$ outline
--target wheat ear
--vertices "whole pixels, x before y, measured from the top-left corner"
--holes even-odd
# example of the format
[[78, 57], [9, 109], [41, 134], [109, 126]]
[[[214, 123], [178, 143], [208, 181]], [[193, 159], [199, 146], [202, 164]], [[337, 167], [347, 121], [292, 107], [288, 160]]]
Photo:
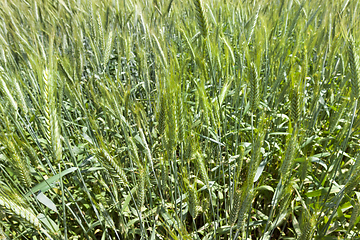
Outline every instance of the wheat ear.
[[293, 129], [293, 132], [290, 140], [287, 144], [286, 152], [285, 153], [285, 157], [280, 168], [281, 179], [283, 183], [286, 182], [287, 179], [289, 175], [289, 171], [291, 166], [293, 162], [294, 155], [296, 147], [297, 132], [296, 129]]
[[165, 127], [166, 115], [166, 98], [162, 95], [164, 94], [159, 94], [160, 96], [159, 106], [158, 115], [157, 120], [158, 118], [158, 131], [160, 135], [162, 135], [164, 131]]
[[253, 183], [256, 173], [257, 170], [259, 166], [261, 158], [260, 159], [261, 153], [261, 148], [263, 144], [264, 138], [264, 133], [259, 133], [257, 137], [257, 138], [252, 146], [252, 155], [248, 170], [246, 185], [247, 183], [249, 188], [252, 183]]
[[194, 0], [195, 9], [196, 13], [196, 17], [197, 21], [200, 31], [201, 34], [205, 39], [208, 35], [208, 22], [205, 14], [203, 5], [201, 0]]
[[247, 213], [252, 203], [253, 194], [253, 189], [246, 187], [243, 195], [243, 199], [241, 203], [241, 206], [238, 213], [237, 232], [242, 231], [242, 230], [244, 226], [244, 221]]
[[188, 194], [188, 201], [190, 215], [193, 217], [194, 220], [197, 216], [198, 214], [198, 201], [196, 189], [194, 185], [189, 184], [188, 189], [189, 187]]
[[238, 189], [234, 192], [233, 205], [232, 203], [232, 208], [230, 212], [230, 216], [229, 221], [230, 225], [234, 225], [237, 219], [241, 204], [241, 191], [242, 190]]
[[125, 173], [121, 167], [118, 164], [110, 155], [105, 149], [100, 148], [98, 149], [93, 150], [93, 151], [98, 158], [102, 164], [111, 174], [113, 176], [118, 179], [120, 179], [126, 184], [128, 184], [127, 178]]
[[356, 220], [359, 215], [360, 211], [360, 204], [358, 203], [356, 203], [354, 207], [353, 205], [353, 209], [350, 220], [349, 221], [349, 225], [348, 230], [349, 228], [348, 232], [349, 231], [354, 227], [355, 223]]
[[360, 70], [360, 62], [359, 57], [356, 52], [355, 49], [354, 43], [352, 39], [349, 39], [348, 42], [348, 52], [351, 75], [352, 92], [355, 98], [358, 99], [359, 97], [359, 92], [360, 86], [359, 82], [360, 82], [359, 78]]
[[255, 112], [257, 109], [259, 105], [260, 98], [259, 89], [259, 80], [256, 68], [253, 62], [251, 62], [249, 68], [249, 72], [250, 90], [250, 107], [253, 112]]
[[297, 124], [300, 117], [300, 95], [298, 87], [294, 87], [291, 91], [290, 98], [290, 106], [291, 104], [290, 110], [290, 114], [292, 122], [293, 123], [296, 125]]
[[316, 224], [316, 221], [315, 216], [314, 214], [311, 218], [310, 216], [306, 215], [301, 231], [300, 240], [308, 240], [312, 239], [312, 235], [313, 235], [315, 229], [314, 228]]
[[43, 90], [45, 106], [45, 114], [46, 136], [52, 147], [53, 158], [57, 164], [62, 158], [62, 150], [60, 133], [60, 129], [58, 121], [57, 114], [55, 98], [56, 93], [55, 88], [55, 82], [49, 70], [45, 69], [43, 72]]
[[40, 230], [41, 228], [41, 224], [40, 222], [34, 213], [29, 210], [28, 210], [23, 207], [22, 207], [3, 196], [0, 196], [0, 206], [11, 214], [15, 215], [26, 222], [34, 227], [35, 229]]
[[141, 168], [139, 172], [137, 186], [137, 196], [136, 203], [139, 210], [140, 211], [142, 210], [140, 209], [144, 206], [145, 198], [145, 188], [146, 174], [146, 170], [143, 168]]

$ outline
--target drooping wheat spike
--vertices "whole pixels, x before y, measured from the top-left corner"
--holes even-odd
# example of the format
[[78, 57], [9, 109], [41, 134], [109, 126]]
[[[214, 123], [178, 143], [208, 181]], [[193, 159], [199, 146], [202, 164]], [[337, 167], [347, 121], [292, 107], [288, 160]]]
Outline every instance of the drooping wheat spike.
[[229, 222], [232, 227], [235, 223], [237, 219], [241, 204], [241, 190], [239, 189], [237, 189], [234, 193], [232, 208], [230, 212]]
[[164, 131], [166, 124], [165, 126], [166, 116], [166, 108], [167, 110], [166, 102], [167, 104], [166, 98], [162, 95], [164, 94], [159, 94], [160, 96], [159, 106], [158, 115], [157, 120], [158, 118], [158, 131], [160, 135], [162, 135]]
[[197, 216], [198, 214], [198, 199], [196, 189], [194, 185], [189, 184], [188, 189], [189, 187], [188, 194], [188, 201], [190, 215], [193, 217], [194, 220]]
[[41, 224], [39, 220], [33, 212], [15, 203], [10, 199], [8, 199], [4, 196], [0, 195], [0, 207], [4, 210], [24, 221], [35, 228], [35, 229], [39, 230], [42, 228]]
[[238, 216], [237, 227], [238, 231], [242, 231], [242, 229], [244, 226], [244, 221], [247, 213], [252, 203], [253, 193], [254, 195], [253, 189], [249, 188], [246, 187], [244, 193], [243, 191], [243, 195], [240, 210], [239, 208]]
[[139, 210], [140, 211], [142, 210], [140, 209], [144, 206], [145, 198], [145, 190], [146, 174], [146, 170], [142, 168], [139, 172], [137, 184], [137, 194], [136, 203]]
[[257, 71], [255, 66], [253, 62], [251, 62], [249, 68], [248, 74], [250, 83], [250, 107], [253, 112], [255, 112], [257, 109], [259, 105], [260, 98], [259, 87], [259, 81]]
[[196, 155], [195, 155], [197, 166], [200, 172], [201, 177], [204, 182], [206, 185], [207, 187], [209, 183], [209, 178], [208, 173], [205, 166], [204, 160], [202, 156], [198, 151]]
[[204, 7], [203, 8], [202, 0], [194, 0], [195, 9], [196, 13], [196, 17], [198, 25], [201, 34], [205, 39], [208, 35], [208, 22], [205, 14]]
[[290, 114], [292, 123], [297, 124], [300, 117], [300, 99], [300, 95], [298, 87], [294, 87], [291, 91], [290, 98], [290, 106], [291, 104], [290, 110]]
[[291, 138], [287, 144], [286, 152], [285, 153], [285, 157], [280, 168], [281, 179], [283, 183], [286, 182], [287, 179], [289, 175], [289, 171], [292, 165], [296, 148], [297, 138], [297, 130], [295, 129], [294, 128], [292, 134]]
[[93, 151], [100, 161], [103, 166], [108, 170], [111, 175], [117, 179], [121, 179], [125, 184], [128, 184], [128, 181], [125, 173], [123, 169], [118, 164], [110, 155], [105, 149], [101, 148], [93, 150]]
[[252, 147], [252, 154], [251, 159], [248, 170], [246, 185], [247, 183], [249, 187], [253, 183], [256, 173], [256, 172], [259, 166], [261, 158], [260, 159], [261, 153], [261, 151], [260, 151], [263, 144], [265, 134], [263, 132], [259, 132], [257, 137]]
[[356, 52], [355, 49], [354, 43], [352, 39], [349, 39], [348, 42], [348, 52], [350, 68], [352, 89], [353, 96], [357, 99], [359, 98], [360, 86], [359, 73], [360, 75], [360, 61], [359, 57]]
[[313, 234], [315, 229], [316, 221], [315, 217], [317, 216], [315, 215], [314, 214], [311, 218], [307, 213], [306, 216], [303, 222], [301, 230], [301, 234], [299, 238], [301, 240], [308, 240], [312, 239]]
[[359, 203], [355, 203], [355, 206], [354, 204], [353, 209], [349, 222], [348, 232], [354, 227], [355, 223], [356, 220], [359, 215], [360, 211], [360, 205]]

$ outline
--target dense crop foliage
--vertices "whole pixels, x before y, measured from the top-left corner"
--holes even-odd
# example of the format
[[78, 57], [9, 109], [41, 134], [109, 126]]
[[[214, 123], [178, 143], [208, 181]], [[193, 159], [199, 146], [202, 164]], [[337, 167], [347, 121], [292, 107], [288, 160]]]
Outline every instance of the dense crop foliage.
[[255, 0], [251, 1], [207, 0], [146, 0], [142, 1], [46, 0], [0, 0], [0, 239], [299, 239], [352, 239], [360, 236], [359, 212], [360, 206], [360, 121], [359, 112], [360, 70], [359, 47], [360, 5], [358, 0]]

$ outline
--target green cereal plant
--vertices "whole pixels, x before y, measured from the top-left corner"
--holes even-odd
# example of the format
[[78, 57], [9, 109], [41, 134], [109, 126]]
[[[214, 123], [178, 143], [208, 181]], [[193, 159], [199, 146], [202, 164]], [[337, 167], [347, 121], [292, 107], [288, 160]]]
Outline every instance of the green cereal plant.
[[8, 153], [7, 156], [11, 165], [13, 165], [20, 180], [23, 185], [29, 188], [32, 186], [32, 181], [29, 166], [26, 160], [25, 159], [24, 155], [17, 145], [13, 144], [16, 142], [12, 139], [3, 139], [4, 143], [5, 142], [8, 149]]
[[202, 179], [206, 185], [207, 187], [209, 183], [209, 178], [207, 169], [205, 164], [204, 159], [201, 153], [197, 152], [194, 156], [196, 165], [197, 167], [199, 172]]
[[194, 0], [195, 10], [196, 14], [195, 14], [198, 26], [200, 30], [201, 35], [205, 38], [208, 36], [208, 31], [209, 31], [208, 27], [208, 23], [203, 4], [202, 0]]
[[257, 109], [259, 105], [260, 98], [259, 87], [259, 79], [255, 64], [252, 61], [249, 66], [248, 74], [250, 85], [250, 91], [249, 95], [250, 101], [250, 107], [253, 112], [255, 112]]
[[236, 222], [241, 205], [241, 195], [242, 197], [241, 190], [239, 189], [237, 189], [234, 193], [232, 207], [230, 212], [229, 221], [230, 225], [232, 225], [233, 226]]
[[291, 137], [287, 143], [286, 152], [285, 150], [285, 155], [280, 168], [279, 171], [281, 175], [281, 179], [284, 184], [287, 180], [289, 176], [289, 173], [291, 169], [293, 163], [296, 147], [297, 149], [297, 130], [295, 127], [292, 131], [292, 133]]
[[128, 184], [128, 180], [127, 179], [126, 174], [122, 168], [116, 160], [110, 155], [106, 149], [103, 148], [93, 149], [94, 154], [98, 157], [99, 160], [102, 164], [109, 172], [111, 175], [112, 176], [116, 179], [122, 180], [125, 184]]
[[316, 215], [310, 216], [308, 215], [310, 214], [306, 214], [302, 222], [301, 229], [301, 234], [299, 237], [299, 239], [304, 240], [308, 240], [312, 239], [315, 230], [316, 222]]
[[186, 123], [184, 114], [184, 104], [182, 96], [180, 91], [177, 97], [176, 111], [177, 115], [176, 120], [177, 120], [178, 132], [178, 138], [179, 142], [183, 142], [184, 141], [185, 131], [185, 123]]
[[56, 89], [54, 76], [48, 68], [43, 71], [43, 95], [45, 106], [44, 110], [45, 116], [45, 123], [46, 131], [45, 129], [46, 136], [52, 147], [52, 152], [55, 163], [58, 163], [62, 158], [62, 149], [60, 129], [58, 119], [55, 99], [56, 93]]
[[137, 185], [136, 202], [137, 207], [141, 212], [141, 210], [144, 205], [145, 199], [145, 190], [146, 174], [146, 170], [143, 168], [142, 167], [139, 171]]
[[166, 126], [166, 115], [167, 103], [166, 99], [164, 95], [164, 93], [160, 94], [159, 95], [159, 100], [157, 118], [158, 124], [157, 126], [159, 134], [162, 135]]
[[301, 101], [300, 96], [299, 87], [295, 86], [295, 87], [291, 89], [290, 98], [290, 116], [292, 123], [297, 124], [299, 120], [301, 112], [300, 109]]
[[356, 99], [358, 99], [360, 95], [360, 82], [359, 78], [360, 66], [360, 61], [359, 56], [356, 51], [354, 44], [354, 42], [352, 38], [350, 38], [347, 43], [348, 47], [348, 55], [350, 68], [352, 89], [353, 97]]
[[167, 100], [168, 101], [167, 106], [167, 112], [166, 116], [167, 116], [166, 120], [167, 126], [166, 130], [167, 142], [167, 147], [168, 154], [171, 154], [173, 150], [176, 146], [176, 139], [177, 135], [176, 126], [176, 103], [173, 98], [173, 94], [172, 92]]
[[218, 1], [200, 0], [86, 1], [42, 1], [0, 0], [0, 183], [2, 188], [16, 191], [18, 196], [3, 193], [0, 197], [0, 207], [3, 211], [0, 224], [6, 237], [13, 239], [151, 239], [240, 239], [310, 239], [355, 238], [359, 231], [358, 219], [359, 147], [359, 108], [357, 102], [360, 90], [359, 75], [359, 23], [359, 1], [340, 0], [336, 1]]
[[0, 205], [2, 209], [11, 214], [17, 216], [20, 220], [24, 221], [34, 228], [38, 230], [42, 230], [42, 225], [38, 218], [37, 217], [32, 211], [21, 206], [16, 203], [11, 199], [9, 199], [5, 196], [1, 195], [0, 198]]
[[[239, 208], [237, 220], [237, 231], [236, 236], [238, 236], [241, 230], [242, 231], [243, 231], [245, 219], [250, 208], [252, 204], [254, 194], [254, 190], [250, 188], [246, 187], [245, 186], [242, 196], [241, 207]], [[236, 238], [237, 237], [233, 238], [236, 239]]]
[[358, 219], [360, 209], [360, 205], [357, 201], [353, 207], [351, 215], [349, 222], [348, 230], [347, 232], [349, 233], [351, 231], [355, 224], [357, 217]]
[[248, 169], [247, 173], [247, 177], [246, 184], [247, 184], [250, 189], [252, 185], [258, 168], [261, 161], [261, 147], [262, 147], [265, 135], [265, 133], [263, 132], [259, 132], [257, 136], [252, 145], [252, 150], [251, 158]]
[[198, 213], [198, 209], [199, 205], [197, 193], [195, 186], [190, 184], [188, 186], [188, 202], [189, 212], [193, 219], [194, 219], [197, 217]]

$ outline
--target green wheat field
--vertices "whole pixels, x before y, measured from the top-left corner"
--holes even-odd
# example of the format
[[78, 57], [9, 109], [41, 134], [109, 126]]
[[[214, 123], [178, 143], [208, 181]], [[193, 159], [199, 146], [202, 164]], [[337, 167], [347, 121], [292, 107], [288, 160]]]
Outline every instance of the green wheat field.
[[0, 0], [0, 239], [106, 240], [111, 239], [167, 240], [278, 239], [360, 239], [360, 11], [360, 0], [48, 0]]

